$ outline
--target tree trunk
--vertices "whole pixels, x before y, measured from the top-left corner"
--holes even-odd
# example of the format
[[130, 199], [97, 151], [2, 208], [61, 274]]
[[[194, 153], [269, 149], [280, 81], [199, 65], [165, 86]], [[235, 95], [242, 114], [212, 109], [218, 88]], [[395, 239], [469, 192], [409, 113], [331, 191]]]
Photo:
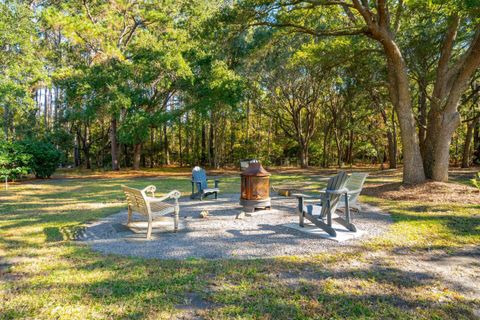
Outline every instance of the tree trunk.
[[453, 65], [451, 62], [452, 54], [460, 22], [460, 17], [454, 13], [451, 17], [449, 27], [444, 39], [437, 68], [436, 77], [431, 102], [431, 107], [428, 116], [426, 148], [424, 164], [427, 177], [437, 181], [447, 181], [450, 156], [450, 146], [453, 135], [460, 122], [460, 116], [458, 112], [458, 106], [462, 95], [466, 88], [471, 77], [480, 65], [480, 27], [476, 25], [476, 32], [473, 40], [463, 56], [461, 56]]
[[202, 118], [201, 133], [201, 165], [204, 166], [205, 166], [207, 161], [206, 148], [206, 127], [204, 122]]
[[91, 169], [91, 160], [90, 149], [91, 145], [90, 140], [90, 129], [88, 125], [85, 125], [85, 136], [83, 140], [82, 138], [82, 149], [84, 153], [85, 161], [85, 165], [86, 169]]
[[81, 164], [80, 152], [79, 141], [80, 141], [78, 133], [75, 135], [74, 144], [74, 164], [77, 169]]
[[122, 150], [124, 157], [124, 165], [125, 167], [129, 167], [131, 162], [130, 159], [130, 154], [128, 149], [128, 145], [127, 144], [123, 144], [123, 152]]
[[342, 168], [343, 163], [342, 160], [343, 155], [342, 152], [342, 146], [338, 132], [338, 129], [336, 128], [334, 129], [335, 135], [335, 140], [337, 151], [337, 164], [339, 168]]
[[44, 88], [44, 126], [46, 131], [48, 127], [47, 117], [48, 115], [48, 103], [47, 98], [48, 100], [47, 88]]
[[5, 140], [8, 140], [9, 136], [9, 116], [9, 109], [7, 104], [5, 104], [4, 107], [4, 124], [3, 122], [4, 130]]
[[179, 150], [179, 159], [180, 167], [184, 166], [183, 165], [183, 158], [182, 141], [182, 121], [180, 116], [178, 124], [178, 132]]
[[349, 143], [347, 149], [346, 156], [346, 160], [348, 164], [353, 165], [353, 155], [354, 137], [354, 133], [353, 129], [350, 129], [349, 132]]
[[167, 132], [167, 125], [165, 122], [165, 125], [163, 127], [164, 148], [164, 155], [165, 159], [164, 163], [167, 165], [170, 165], [169, 145], [169, 142]]
[[462, 158], [462, 162], [461, 167], [464, 168], [468, 168], [470, 163], [470, 156], [471, 142], [473, 137], [473, 133], [474, 129], [479, 121], [480, 118], [476, 118], [469, 123], [467, 125], [467, 131], [464, 144]]
[[300, 141], [299, 143], [300, 149], [300, 162], [301, 168], [308, 168], [309, 156], [308, 148], [308, 144], [304, 143]]
[[155, 132], [155, 128], [151, 127], [153, 128], [150, 128], [150, 168], [153, 168], [154, 166], [155, 144], [154, 145]]
[[473, 150], [474, 148], [473, 155], [473, 163], [478, 164], [480, 164], [480, 122], [479, 120], [474, 128], [473, 135]]
[[[185, 144], [185, 163], [191, 165], [190, 158], [190, 144], [193, 143], [193, 138], [192, 140], [191, 134], [187, 134], [189, 131], [189, 124], [190, 126], [189, 117], [189, 112], [186, 113], [185, 127], [186, 125]], [[192, 129], [191, 133], [193, 132], [194, 134], [194, 132]]]
[[141, 152], [142, 148], [142, 144], [139, 143], [134, 145], [134, 150], [133, 165], [133, 169], [135, 170], [139, 170], [140, 168]]
[[398, 47], [393, 41], [383, 41], [383, 45], [388, 58], [387, 59], [389, 87], [389, 91], [391, 99], [396, 111], [399, 123], [403, 149], [403, 182], [407, 184], [419, 183], [425, 181], [425, 175], [422, 158], [419, 145], [419, 141], [416, 129], [416, 124], [412, 110], [410, 97], [409, 80], [406, 65]]
[[327, 168], [329, 165], [328, 147], [328, 142], [330, 129], [330, 125], [327, 125], [325, 128], [324, 134], [323, 145], [323, 157], [322, 166], [323, 168]]
[[212, 116], [209, 128], [209, 163], [212, 168], [215, 167], [215, 159], [214, 142], [214, 137], [213, 114]]
[[388, 150], [388, 154], [389, 168], [392, 169], [396, 168], [397, 152], [396, 138], [395, 115], [393, 111], [392, 114], [392, 126], [390, 127], [388, 123], [388, 117], [386, 111], [382, 109], [381, 112], [382, 117], [386, 127], [387, 127], [386, 133], [388, 145], [387, 150]]
[[112, 168], [112, 170], [118, 171], [119, 169], [118, 156], [118, 146], [116, 137], [117, 135], [117, 121], [115, 116], [113, 116], [111, 120], [110, 136], [111, 148]]
[[448, 171], [450, 155], [450, 147], [452, 136], [460, 122], [460, 116], [458, 112], [451, 113], [447, 112], [438, 112], [436, 107], [432, 106], [428, 117], [427, 136], [425, 146], [425, 151], [424, 164], [426, 176], [436, 181], [448, 181]]
[[419, 130], [418, 128], [419, 136], [420, 148], [423, 158], [425, 155], [425, 148], [427, 120], [427, 99], [425, 91], [426, 91], [426, 86], [423, 79], [419, 83], [418, 110], [419, 108], [418, 124]]

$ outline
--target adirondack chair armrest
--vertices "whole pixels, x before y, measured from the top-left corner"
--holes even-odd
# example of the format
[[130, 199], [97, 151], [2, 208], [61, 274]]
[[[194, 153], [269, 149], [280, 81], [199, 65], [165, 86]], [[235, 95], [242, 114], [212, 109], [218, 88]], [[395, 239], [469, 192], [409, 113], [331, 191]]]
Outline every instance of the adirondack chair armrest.
[[156, 188], [154, 185], [150, 185], [141, 190], [145, 193], [149, 192], [150, 193], [152, 198], [156, 196], [155, 195]]
[[355, 190], [348, 190], [346, 193], [349, 195], [354, 194], [361, 193], [362, 189], [357, 189]]
[[214, 177], [210, 178], [205, 179], [208, 181], [212, 181], [213, 179], [214, 183], [214, 187], [217, 188], [218, 188], [218, 187], [220, 180], [218, 178]]
[[201, 185], [202, 182], [200, 181], [195, 180], [191, 180], [192, 185], [196, 184]]
[[181, 194], [178, 190], [174, 190], [161, 197], [152, 198], [148, 198], [148, 201], [151, 202], [160, 202], [164, 201], [168, 199], [173, 199], [177, 200], [180, 198]]
[[316, 203], [321, 202], [321, 199], [316, 198], [312, 196], [304, 194], [292, 194], [298, 199], [299, 203], [300, 201], [303, 203]]
[[327, 190], [324, 192], [328, 195], [340, 195], [348, 193], [349, 190], [345, 188], [337, 190]]

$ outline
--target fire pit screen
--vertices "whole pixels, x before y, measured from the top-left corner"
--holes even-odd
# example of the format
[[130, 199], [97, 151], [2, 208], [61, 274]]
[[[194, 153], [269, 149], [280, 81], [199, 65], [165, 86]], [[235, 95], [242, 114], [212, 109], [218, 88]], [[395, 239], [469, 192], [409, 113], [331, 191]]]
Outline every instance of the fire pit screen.
[[271, 207], [269, 192], [270, 188], [270, 174], [257, 162], [251, 162], [248, 168], [241, 173], [241, 192], [240, 203], [244, 208], [245, 211], [252, 212], [256, 209], [265, 209]]

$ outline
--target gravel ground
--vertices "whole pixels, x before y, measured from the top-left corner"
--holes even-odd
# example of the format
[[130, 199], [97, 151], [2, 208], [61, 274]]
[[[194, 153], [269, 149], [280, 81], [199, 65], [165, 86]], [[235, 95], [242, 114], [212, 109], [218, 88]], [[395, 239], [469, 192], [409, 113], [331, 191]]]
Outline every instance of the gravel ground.
[[[296, 198], [272, 197], [272, 210], [256, 212], [253, 216], [236, 219], [237, 214], [243, 211], [238, 203], [238, 195], [222, 195], [216, 200], [192, 200], [183, 197], [180, 201], [180, 231], [173, 233], [173, 219], [167, 217], [153, 229], [152, 240], [145, 240], [145, 228], [126, 228], [127, 212], [123, 211], [88, 225], [81, 239], [95, 250], [107, 254], [116, 254], [148, 258], [171, 259], [203, 258], [210, 259], [235, 258], [242, 259], [263, 258], [292, 255], [307, 255], [319, 253], [336, 248], [352, 248], [365, 239], [385, 232], [391, 222], [390, 215], [382, 212], [373, 206], [363, 205], [360, 213], [354, 213], [354, 222], [359, 230], [365, 231], [365, 236], [340, 243], [301, 232], [281, 225], [292, 222], [298, 222], [296, 211]], [[208, 218], [199, 218], [202, 210], [209, 210]], [[142, 216], [136, 215], [134, 220], [143, 221]], [[139, 221], [137, 226], [146, 224]]]

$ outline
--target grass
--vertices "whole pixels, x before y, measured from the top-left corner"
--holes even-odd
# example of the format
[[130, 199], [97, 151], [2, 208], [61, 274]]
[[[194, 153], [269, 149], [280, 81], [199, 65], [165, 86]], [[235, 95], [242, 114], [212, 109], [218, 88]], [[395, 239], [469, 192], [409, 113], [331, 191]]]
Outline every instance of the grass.
[[[309, 257], [289, 257], [252, 261], [190, 259], [183, 261], [163, 261], [98, 255], [86, 247], [70, 241], [85, 223], [113, 213], [124, 207], [124, 199], [119, 187], [123, 183], [137, 188], [154, 183], [160, 192], [176, 188], [188, 195], [191, 186], [187, 178], [179, 176], [160, 176], [152, 175], [73, 177], [41, 181], [37, 180], [11, 186], [8, 192], [0, 191], [0, 319], [26, 318], [47, 319], [115, 319], [119, 318], [140, 319], [169, 319], [174, 315], [199, 315], [208, 319], [236, 318], [241, 319], [466, 319], [475, 319], [474, 310], [480, 308], [479, 302], [465, 296], [457, 290], [445, 287], [440, 280], [427, 272], [413, 273], [400, 268], [389, 258], [399, 249], [412, 253], [439, 249], [451, 252], [468, 245], [480, 243], [480, 218], [477, 205], [441, 205], [402, 201], [389, 201], [374, 197], [363, 197], [364, 201], [375, 204], [392, 213], [394, 223], [388, 233], [352, 249]], [[272, 175], [272, 184], [302, 184], [317, 188], [324, 183], [314, 175], [295, 174]], [[226, 176], [222, 181], [222, 192], [238, 192], [239, 179], [235, 176]], [[398, 181], [398, 174], [387, 178], [389, 183]], [[375, 176], [370, 181], [377, 182], [384, 178]], [[376, 252], [387, 258], [378, 259]]]

